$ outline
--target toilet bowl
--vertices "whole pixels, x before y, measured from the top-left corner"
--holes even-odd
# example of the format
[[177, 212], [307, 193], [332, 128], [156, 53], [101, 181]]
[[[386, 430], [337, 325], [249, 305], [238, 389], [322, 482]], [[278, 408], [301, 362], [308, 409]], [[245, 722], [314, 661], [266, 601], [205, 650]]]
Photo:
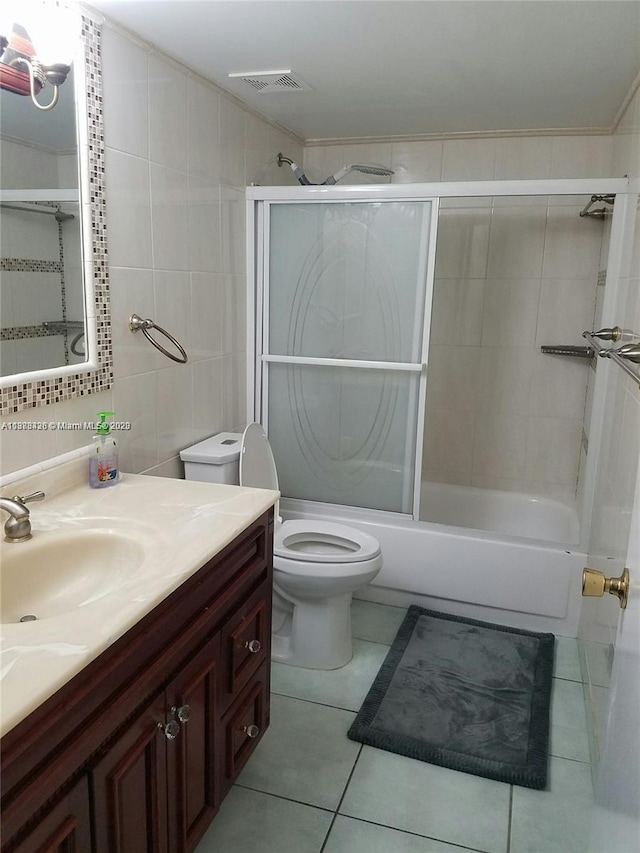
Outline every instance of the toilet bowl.
[[[314, 519], [279, 521], [276, 508], [276, 524], [274, 536], [274, 584], [272, 638], [272, 658], [282, 663], [314, 669], [334, 669], [345, 665], [352, 657], [350, 606], [352, 593], [375, 578], [382, 565], [382, 557], [378, 541], [370, 535], [345, 525]], [[236, 439], [240, 439], [239, 481], [241, 485], [278, 490], [277, 472], [270, 445], [261, 425], [255, 423], [248, 426], [241, 437], [229, 433], [222, 441], [227, 452]], [[210, 439], [182, 452], [186, 478], [207, 479], [201, 465], [206, 463], [206, 448], [202, 448]]]
[[[374, 537], [344, 525], [307, 519], [283, 522], [276, 527], [274, 538], [274, 594], [274, 624], [272, 642], [272, 656], [275, 660], [307, 668], [333, 669], [346, 665], [352, 656], [350, 605], [353, 592], [371, 581], [380, 571], [382, 560], [379, 543]], [[283, 599], [289, 606], [283, 608]]]

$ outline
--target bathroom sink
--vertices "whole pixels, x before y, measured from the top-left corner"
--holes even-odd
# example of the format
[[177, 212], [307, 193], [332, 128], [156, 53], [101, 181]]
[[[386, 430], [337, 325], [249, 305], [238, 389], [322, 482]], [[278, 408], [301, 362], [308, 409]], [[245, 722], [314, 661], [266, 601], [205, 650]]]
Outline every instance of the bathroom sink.
[[145, 560], [145, 550], [134, 538], [117, 531], [104, 529], [96, 530], [90, 529], [71, 533], [55, 534], [23, 543], [3, 543], [2, 547], [0, 623], [5, 624], [47, 619], [73, 612], [99, 601], [116, 590], [132, 578]]

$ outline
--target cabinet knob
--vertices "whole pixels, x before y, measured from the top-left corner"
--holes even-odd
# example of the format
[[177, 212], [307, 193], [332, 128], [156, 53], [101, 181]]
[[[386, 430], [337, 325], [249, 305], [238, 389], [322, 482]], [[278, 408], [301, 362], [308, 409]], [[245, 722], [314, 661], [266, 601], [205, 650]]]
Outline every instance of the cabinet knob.
[[261, 642], [256, 639], [245, 642], [244, 646], [250, 653], [257, 654], [261, 649]]
[[170, 709], [170, 713], [175, 715], [180, 723], [185, 723], [189, 721], [190, 715], [190, 707], [187, 703], [183, 705], [178, 707], [174, 706]]
[[168, 740], [175, 740], [180, 732], [180, 724], [175, 720], [171, 720], [163, 726], [159, 723], [159, 727], [162, 728], [165, 735]]
[[251, 724], [253, 725], [247, 725], [242, 728], [242, 731], [250, 738], [254, 738], [258, 736], [260, 730], [258, 726]]

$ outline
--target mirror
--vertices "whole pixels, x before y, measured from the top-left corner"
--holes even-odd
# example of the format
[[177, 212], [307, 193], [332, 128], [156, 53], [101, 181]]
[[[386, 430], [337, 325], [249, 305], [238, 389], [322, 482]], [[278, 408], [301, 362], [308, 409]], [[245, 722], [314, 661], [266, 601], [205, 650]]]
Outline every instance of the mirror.
[[[108, 388], [112, 382], [104, 205], [104, 163], [99, 56], [100, 22], [82, 10], [82, 34], [69, 76], [59, 89], [59, 100], [49, 112], [36, 109], [30, 97], [0, 88], [0, 238], [0, 387], [3, 415]], [[46, 102], [52, 98], [50, 85], [37, 100]]]
[[[34, 107], [30, 98], [0, 88], [0, 185], [3, 191], [0, 203], [0, 233], [2, 285], [0, 289], [0, 325], [2, 340], [0, 375], [4, 376], [86, 362], [84, 342], [85, 322], [79, 194], [78, 159], [73, 69], [60, 89], [59, 101], [51, 112], [41, 112]], [[12, 190], [13, 200], [6, 200], [7, 190]]]

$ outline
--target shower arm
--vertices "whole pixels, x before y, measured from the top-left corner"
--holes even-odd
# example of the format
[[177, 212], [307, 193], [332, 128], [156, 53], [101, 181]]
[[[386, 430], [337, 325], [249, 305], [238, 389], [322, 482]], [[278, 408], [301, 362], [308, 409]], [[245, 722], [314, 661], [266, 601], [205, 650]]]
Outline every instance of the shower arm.
[[[321, 186], [328, 185], [334, 185], [344, 178], [348, 174], [352, 171], [357, 171], [367, 174], [379, 176], [390, 176], [394, 174], [393, 170], [371, 164], [352, 164], [344, 166], [337, 172], [320, 183]], [[279, 167], [286, 163], [290, 166], [299, 183], [303, 185], [318, 185], [311, 182], [300, 168], [289, 158], [279, 152], [277, 162]]]
[[277, 161], [279, 168], [285, 163], [289, 165], [300, 184], [307, 186], [312, 185], [312, 183], [306, 176], [300, 167], [289, 158], [285, 157], [282, 153], [279, 153]]

